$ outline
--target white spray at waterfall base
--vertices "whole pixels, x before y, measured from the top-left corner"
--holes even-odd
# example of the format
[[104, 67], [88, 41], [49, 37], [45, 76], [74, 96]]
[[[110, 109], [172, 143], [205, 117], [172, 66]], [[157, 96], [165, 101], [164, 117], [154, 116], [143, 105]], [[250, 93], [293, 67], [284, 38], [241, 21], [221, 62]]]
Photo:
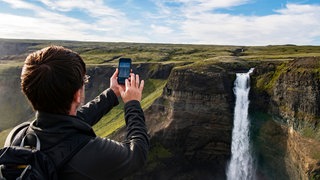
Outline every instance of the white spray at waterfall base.
[[250, 127], [250, 123], [248, 118], [249, 98], [248, 99], [250, 88], [250, 75], [253, 71], [253, 68], [246, 73], [236, 73], [237, 77], [234, 84], [234, 91], [236, 98], [235, 108], [234, 113], [234, 125], [232, 133], [231, 155], [231, 159], [228, 166], [226, 174], [228, 180], [251, 180], [255, 179], [255, 172], [254, 163], [251, 152], [250, 145], [250, 133], [249, 131]]

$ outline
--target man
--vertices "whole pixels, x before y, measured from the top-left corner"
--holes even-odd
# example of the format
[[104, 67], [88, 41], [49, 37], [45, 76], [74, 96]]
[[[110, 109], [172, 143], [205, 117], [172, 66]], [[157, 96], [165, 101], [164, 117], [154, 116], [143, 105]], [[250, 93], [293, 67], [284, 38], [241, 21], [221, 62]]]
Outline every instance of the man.
[[[63, 166], [59, 170], [59, 179], [74, 179], [78, 180], [87, 179], [120, 179], [140, 169], [146, 160], [149, 143], [143, 110], [140, 105], [144, 84], [144, 80], [140, 81], [139, 76], [131, 73], [130, 78], [125, 80], [125, 85], [119, 85], [117, 81], [118, 68], [110, 79], [110, 88], [103, 92], [93, 100], [82, 106], [84, 95], [84, 85], [88, 80], [85, 64], [80, 56], [76, 53], [68, 49], [57, 46], [51, 46], [35, 52], [29, 55], [26, 59], [22, 70], [21, 79], [21, 88], [36, 112], [36, 118], [30, 125], [31, 130], [34, 131], [40, 140], [41, 148], [56, 164], [63, 162]], [[118, 103], [117, 97], [121, 97], [124, 103], [124, 108], [127, 133], [126, 140], [121, 143], [109, 139], [97, 137], [91, 127], [96, 123]], [[5, 146], [12, 144], [18, 145], [21, 140], [21, 134], [20, 137], [9, 138], [6, 142]], [[80, 146], [69, 160], [64, 159], [69, 152]], [[58, 152], [52, 152], [52, 147], [59, 148]]]

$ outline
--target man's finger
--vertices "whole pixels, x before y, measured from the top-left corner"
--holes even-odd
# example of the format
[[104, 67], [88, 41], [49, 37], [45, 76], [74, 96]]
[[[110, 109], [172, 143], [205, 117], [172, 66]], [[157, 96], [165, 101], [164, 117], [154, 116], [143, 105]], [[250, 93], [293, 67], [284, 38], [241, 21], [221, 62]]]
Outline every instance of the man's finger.
[[117, 67], [111, 78], [116, 78], [118, 75], [118, 69]]
[[126, 91], [130, 86], [130, 81], [127, 79], [125, 79], [125, 85]]
[[140, 84], [139, 75], [137, 73], [135, 77], [137, 78], [135, 78], [136, 82], [136, 87], [139, 88], [139, 82]]
[[131, 82], [131, 86], [136, 86], [135, 82], [136, 83], [135, 75], [132, 73], [131, 74], [131, 80], [130, 78]]
[[142, 92], [142, 91], [144, 87], [144, 80], [141, 80], [140, 87], [139, 88], [141, 92]]

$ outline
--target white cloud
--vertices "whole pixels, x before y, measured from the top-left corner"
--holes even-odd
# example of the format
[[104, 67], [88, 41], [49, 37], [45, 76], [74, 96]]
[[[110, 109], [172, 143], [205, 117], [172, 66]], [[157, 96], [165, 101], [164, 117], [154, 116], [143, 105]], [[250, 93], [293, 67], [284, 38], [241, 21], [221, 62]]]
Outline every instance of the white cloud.
[[83, 10], [89, 14], [90, 16], [97, 17], [112, 16], [117, 17], [125, 15], [120, 11], [116, 9], [114, 9], [104, 5], [103, 1], [99, 0], [87, 1], [89, 0], [76, 0], [78, 1], [72, 0], [38, 0], [47, 6], [54, 10], [61, 11], [70, 11], [74, 9], [79, 9]]
[[[237, 0], [225, 1], [187, 0], [176, 0], [176, 2], [184, 3], [180, 7], [181, 21], [177, 22], [176, 27], [179, 27], [183, 38], [189, 38], [187, 39], [170, 39], [176, 43], [180, 43], [187, 42], [211, 44], [226, 44], [249, 45], [287, 44], [289, 43], [298, 44], [309, 44], [313, 42], [313, 39], [316, 39], [320, 37], [320, 10], [320, 6], [313, 5], [287, 4], [284, 8], [276, 10], [274, 14], [262, 16], [252, 16], [225, 14], [217, 13], [214, 9], [222, 7], [226, 8], [245, 3], [246, 1]], [[164, 4], [165, 4], [165, 1], [160, 1]], [[174, 11], [177, 11], [176, 6]]]
[[315, 14], [319, 15], [320, 8], [319, 4], [318, 6], [314, 5], [309, 5], [291, 4], [290, 3], [286, 5], [286, 8], [277, 10], [275, 11], [281, 14], [293, 15], [296, 14]]
[[174, 31], [170, 28], [165, 26], [160, 26], [152, 24], [151, 27], [151, 28], [153, 31], [153, 33], [160, 34], [169, 34], [173, 32]]
[[[0, 33], [2, 37], [13, 38], [44, 39], [54, 39], [77, 40], [108, 41], [135, 41], [142, 40], [147, 41], [146, 37], [131, 34], [130, 36], [125, 34], [131, 26], [135, 26], [140, 23], [136, 21], [127, 19], [122, 12], [116, 10], [103, 5], [101, 1], [58, 1], [42, 0], [41, 2], [50, 8], [45, 8], [19, 0], [6, 0], [5, 2], [16, 8], [30, 10], [35, 14], [31, 16], [23, 16], [8, 14], [1, 14], [0, 23]], [[66, 16], [58, 12], [65, 11], [69, 11], [78, 8], [86, 11], [92, 20], [90, 23], [82, 19], [75, 18]]]
[[241, 5], [246, 3], [250, 0], [178, 0], [176, 1], [180, 2], [184, 4], [182, 7], [184, 12], [193, 14], [196, 13], [202, 13], [207, 11], [211, 11], [220, 8], [229, 8]]
[[[66, 26], [60, 23], [53, 23], [49, 21], [43, 19], [28, 17], [4, 14], [0, 14], [1, 18], [6, 20], [1, 20], [0, 33], [1, 34], [7, 37], [15, 38], [21, 36], [22, 34], [26, 36], [23, 38], [34, 39], [76, 39], [85, 35], [82, 31], [76, 31], [71, 27]], [[17, 23], [11, 23], [15, 21]]]
[[[11, 15], [0, 13], [0, 17], [2, 17], [0, 21], [0, 33], [3, 37], [10, 38], [18, 38], [16, 37], [31, 39], [47, 39], [70, 40], [75, 40], [98, 41], [105, 41], [116, 42], [120, 41], [133, 42], [146, 42], [149, 40], [145, 37], [136, 35], [123, 35], [119, 32], [114, 31], [112, 28], [108, 29], [99, 29], [99, 27], [92, 27], [96, 31], [102, 31], [102, 35], [100, 34], [88, 33], [88, 29], [92, 26], [88, 25], [79, 23], [73, 26], [67, 25], [71, 23], [69, 22], [68, 24], [60, 23], [53, 23], [44, 19]], [[110, 33], [104, 32], [109, 30]], [[13, 24], [12, 22], [18, 22]], [[71, 24], [76, 23], [75, 21]]]
[[[154, 0], [154, 1], [157, 6], [159, 10], [159, 14], [167, 15], [171, 16], [176, 14], [177, 12], [184, 16], [189, 17], [191, 17], [197, 15], [198, 13], [202, 14], [203, 13], [207, 13], [207, 11], [213, 11], [220, 8], [224, 8], [226, 9], [238, 6], [244, 4], [245, 4], [251, 0]], [[176, 3], [179, 5], [171, 7], [166, 4], [168, 3]]]
[[34, 10], [38, 9], [37, 6], [35, 6], [32, 4], [25, 2], [21, 0], [2, 0], [2, 1], [7, 3], [11, 5], [13, 8], [17, 8], [30, 9], [36, 9]]
[[[2, 37], [15, 38], [20, 38], [82, 40], [105, 41], [148, 42], [175, 43], [193, 43], [216, 44], [245, 45], [292, 44], [310, 44], [316, 42], [320, 37], [320, 6], [314, 5], [288, 4], [282, 8], [275, 10], [273, 14], [261, 16], [237, 15], [217, 13], [216, 9], [223, 8], [235, 8], [240, 5], [246, 3], [252, 3], [248, 0], [152, 0], [158, 8], [157, 12], [141, 9], [142, 18], [138, 19], [128, 16], [125, 11], [112, 8], [108, 6], [101, 0], [94, 0], [90, 1], [82, 0], [75, 1], [69, 0], [60, 0], [56, 1], [50, 0], [39, 0], [42, 4], [38, 5], [19, 0], [3, 0], [13, 8], [18, 9], [27, 10], [33, 13], [23, 16], [0, 13], [0, 33]], [[80, 18], [67, 16], [65, 12], [73, 11], [78, 10], [85, 12], [92, 21], [85, 20]]]

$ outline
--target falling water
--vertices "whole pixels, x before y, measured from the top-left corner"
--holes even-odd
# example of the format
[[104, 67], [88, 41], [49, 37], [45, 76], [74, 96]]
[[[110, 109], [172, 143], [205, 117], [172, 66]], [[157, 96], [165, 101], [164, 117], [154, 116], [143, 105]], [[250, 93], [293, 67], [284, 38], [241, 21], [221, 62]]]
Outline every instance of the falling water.
[[248, 116], [249, 99], [248, 98], [250, 87], [250, 73], [252, 73], [253, 69], [250, 69], [248, 73], [236, 73], [237, 77], [234, 84], [234, 92], [236, 97], [236, 101], [234, 113], [234, 125], [232, 134], [231, 159], [229, 163], [229, 167], [227, 169], [227, 180], [251, 180], [255, 179], [254, 166], [253, 160], [250, 149], [250, 145], [249, 128], [250, 126]]

